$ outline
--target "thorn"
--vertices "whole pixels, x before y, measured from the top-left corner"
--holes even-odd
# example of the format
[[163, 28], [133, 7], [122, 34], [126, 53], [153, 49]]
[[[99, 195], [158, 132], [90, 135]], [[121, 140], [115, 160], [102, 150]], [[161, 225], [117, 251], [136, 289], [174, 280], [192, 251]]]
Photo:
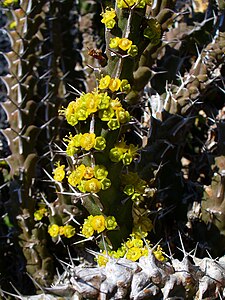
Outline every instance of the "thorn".
[[45, 291], [43, 289], [33, 277], [27, 272], [26, 273], [30, 279], [31, 279], [35, 286], [36, 285], [43, 293], [44, 295], [45, 293]]
[[[91, 241], [95, 239], [94, 238], [92, 235], [92, 237], [86, 238], [77, 242], [76, 242], [71, 245], [76, 245], [87, 241]], [[80, 234], [76, 234], [79, 236], [84, 237], [84, 235]]]
[[68, 83], [66, 84], [71, 87], [77, 94], [77, 95], [81, 96], [83, 94], [81, 92], [74, 87]]

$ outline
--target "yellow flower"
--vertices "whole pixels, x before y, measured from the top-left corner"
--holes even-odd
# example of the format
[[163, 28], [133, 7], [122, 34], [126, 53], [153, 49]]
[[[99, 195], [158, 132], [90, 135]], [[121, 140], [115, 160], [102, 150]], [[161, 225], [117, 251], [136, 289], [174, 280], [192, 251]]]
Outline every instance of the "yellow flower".
[[67, 107], [66, 109], [62, 110], [59, 111], [60, 114], [64, 114], [68, 123], [69, 124], [73, 126], [77, 124], [78, 122], [77, 115], [76, 117], [77, 103], [75, 101], [71, 101]]
[[127, 51], [132, 45], [132, 41], [126, 38], [121, 38], [118, 44], [119, 48], [123, 50], [123, 51]]
[[104, 137], [100, 136], [98, 137], [96, 137], [95, 142], [94, 148], [97, 150], [101, 151], [105, 149], [106, 145], [106, 141]]
[[103, 215], [97, 215], [93, 217], [91, 221], [91, 225], [94, 230], [95, 230], [99, 233], [105, 230], [105, 219]]
[[115, 26], [116, 22], [114, 19], [112, 19], [108, 20], [105, 24], [106, 28], [111, 29]]
[[116, 109], [116, 116], [118, 120], [121, 124], [123, 124], [129, 121], [130, 120], [130, 116], [129, 112], [124, 109], [125, 108], [120, 107]]
[[48, 233], [49, 233], [51, 237], [57, 237], [59, 234], [59, 226], [57, 224], [54, 224], [50, 225], [48, 229]]
[[126, 258], [132, 261], [136, 261], [142, 256], [142, 252], [140, 248], [136, 247], [131, 247], [133, 248], [129, 248], [126, 254]]
[[99, 266], [99, 267], [106, 266], [107, 262], [108, 262], [108, 258], [106, 256], [106, 251], [104, 250], [103, 252], [98, 255], [96, 260]]
[[130, 185], [126, 185], [123, 190], [123, 192], [129, 196], [131, 196], [135, 191], [134, 185], [128, 184]]
[[107, 178], [105, 178], [101, 180], [101, 188], [102, 190], [106, 190], [106, 189], [110, 188], [111, 184], [111, 180]]
[[116, 163], [120, 161], [122, 159], [123, 155], [123, 153], [119, 148], [115, 147], [116, 148], [112, 148], [109, 153], [109, 156], [110, 160]]
[[65, 173], [64, 168], [65, 170], [65, 165], [60, 165], [60, 162], [59, 162], [55, 165], [57, 165], [57, 167], [54, 171], [53, 169], [54, 179], [55, 180], [61, 182], [64, 178], [65, 177]]
[[101, 182], [95, 178], [93, 178], [84, 182], [84, 188], [86, 191], [87, 192], [94, 193], [98, 193], [101, 189]]
[[109, 47], [113, 49], [113, 48], [117, 48], [119, 46], [120, 38], [118, 37], [114, 37], [116, 38], [111, 38], [110, 40]]
[[158, 244], [157, 249], [156, 251], [153, 251], [153, 253], [158, 260], [163, 261], [165, 260], [165, 256], [164, 258], [163, 253], [161, 246], [159, 245]]
[[75, 169], [77, 170], [72, 171], [72, 172], [68, 177], [68, 181], [70, 185], [75, 186], [80, 183], [85, 173], [86, 169], [85, 164], [84, 166], [83, 164], [79, 166]]
[[100, 93], [99, 95], [99, 99], [100, 101], [98, 107], [100, 110], [105, 109], [107, 109], [109, 106], [111, 99], [108, 95], [106, 91], [105, 93]]
[[109, 85], [109, 89], [113, 92], [118, 91], [120, 87], [121, 83], [121, 80], [118, 78], [111, 78]]
[[114, 113], [114, 111], [112, 107], [108, 107], [107, 109], [102, 109], [104, 110], [99, 111], [99, 118], [103, 121], [109, 121], [112, 117], [113, 119]]
[[112, 7], [111, 9], [107, 8], [106, 7], [106, 11], [100, 15], [103, 17], [101, 21], [103, 23], [104, 23], [107, 28], [111, 29], [115, 26], [116, 22], [114, 19], [116, 16], [115, 10]]
[[99, 100], [98, 94], [94, 93], [88, 93], [83, 96], [83, 100], [85, 101], [85, 105], [87, 110], [88, 115], [93, 113], [97, 111], [98, 109], [98, 105], [100, 101]]
[[101, 180], [107, 177], [108, 173], [108, 172], [105, 166], [103, 165], [95, 165], [94, 170], [94, 174], [95, 178], [99, 179], [100, 180]]
[[100, 16], [103, 16], [103, 18], [101, 22], [104, 23], [106, 23], [104, 22], [108, 19], [112, 19], [116, 17], [116, 13], [114, 9], [112, 8], [108, 9], [110, 8], [107, 7], [105, 12], [100, 14], [102, 15]]
[[128, 93], [130, 91], [131, 87], [127, 79], [124, 79], [121, 81], [120, 90], [122, 92]]
[[43, 207], [44, 208], [41, 208], [38, 210], [34, 212], [34, 218], [36, 221], [40, 221], [47, 212], [47, 209]]
[[108, 88], [111, 78], [109, 75], [105, 75], [107, 76], [102, 77], [99, 82], [99, 87], [100, 89], [104, 89]]
[[135, 57], [138, 53], [138, 47], [136, 45], [132, 45], [128, 50], [127, 52], [131, 57]]
[[117, 227], [117, 223], [115, 217], [113, 216], [108, 216], [105, 220], [105, 227], [109, 230], [113, 230]]
[[86, 219], [85, 219], [82, 229], [81, 233], [87, 238], [91, 237], [94, 233], [94, 230], [91, 224], [91, 222], [93, 218], [93, 216], [91, 215]]
[[73, 226], [69, 225], [65, 225], [64, 228], [64, 235], [66, 238], [70, 238], [75, 235], [75, 228]]
[[15, 3], [16, 5], [18, 2], [18, 0], [4, 0], [3, 3], [4, 6], [8, 6]]
[[91, 167], [86, 167], [86, 170], [84, 175], [84, 179], [91, 179], [94, 175], [94, 169]]
[[117, 98], [113, 100], [112, 100], [110, 104], [110, 105], [113, 109], [114, 110], [116, 111], [119, 107], [122, 107], [122, 105], [118, 98]]
[[110, 119], [108, 123], [107, 122], [108, 127], [112, 130], [116, 130], [116, 129], [120, 128], [120, 124], [118, 120], [116, 119], [112, 119], [114, 118]]
[[92, 148], [94, 147], [95, 143], [95, 134], [93, 133], [86, 133], [84, 134], [83, 134], [80, 140], [80, 145], [84, 150], [88, 151]]

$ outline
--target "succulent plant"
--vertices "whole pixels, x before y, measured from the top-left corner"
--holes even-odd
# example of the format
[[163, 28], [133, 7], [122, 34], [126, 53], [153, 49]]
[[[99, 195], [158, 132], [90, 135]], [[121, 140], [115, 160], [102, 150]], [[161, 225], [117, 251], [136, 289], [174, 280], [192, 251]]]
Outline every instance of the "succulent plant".
[[[21, 1], [8, 11], [24, 15], [10, 34], [15, 41], [15, 49], [7, 54], [8, 60], [17, 62], [10, 67], [10, 74], [4, 79], [8, 88], [8, 100], [2, 105], [8, 114], [9, 129], [3, 130], [9, 141], [11, 155], [5, 159], [9, 162], [12, 178], [9, 183], [10, 201], [15, 202], [14, 209], [10, 214], [12, 223], [19, 225], [22, 231], [19, 241], [27, 261], [27, 270], [35, 282], [42, 284], [46, 297], [54, 295], [68, 299], [172, 299], [177, 296], [183, 299], [224, 298], [224, 258], [213, 259], [224, 254], [224, 89], [224, 39], [223, 24], [224, 12], [221, 3], [194, 1], [177, 1], [117, 0], [105, 3], [101, 6], [94, 1], [83, 1], [75, 8], [80, 10], [79, 24], [83, 41], [83, 61], [87, 88], [85, 92], [82, 61], [78, 59], [73, 78], [75, 63], [70, 65], [69, 51], [73, 46], [65, 26], [69, 26], [64, 17], [74, 10], [72, 1], [39, 1], [35, 4], [30, 1]], [[54, 254], [65, 270], [53, 280], [56, 263], [48, 251], [53, 248], [55, 242]], [[62, 258], [65, 253], [61, 245], [68, 245], [69, 262]], [[17, 49], [22, 45], [20, 57]], [[46, 287], [53, 281], [53, 288]], [[22, 27], [24, 19], [28, 26]], [[99, 29], [94, 28], [98, 21]]]

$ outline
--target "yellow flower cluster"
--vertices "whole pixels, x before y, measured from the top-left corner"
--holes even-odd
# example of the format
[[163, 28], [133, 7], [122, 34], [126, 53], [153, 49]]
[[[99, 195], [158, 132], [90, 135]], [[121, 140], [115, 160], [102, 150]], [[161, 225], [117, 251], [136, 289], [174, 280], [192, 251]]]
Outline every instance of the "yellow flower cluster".
[[73, 137], [71, 133], [63, 139], [65, 140], [63, 141], [68, 142], [68, 143], [66, 151], [67, 155], [72, 156], [76, 154], [81, 150], [89, 151], [93, 148], [100, 151], [105, 149], [106, 145], [106, 141], [104, 137], [100, 136], [98, 137], [93, 133], [87, 133], [81, 134], [81, 133], [74, 136]]
[[105, 229], [109, 230], [113, 230], [117, 227], [117, 223], [114, 216], [111, 216], [105, 217], [102, 215], [95, 215], [97, 216], [90, 215], [87, 219], [86, 218], [82, 227], [81, 233], [87, 238], [91, 237], [95, 232], [100, 233], [104, 231]]
[[133, 45], [133, 42], [127, 38], [123, 38], [115, 37], [110, 39], [109, 47], [113, 49], [120, 49], [124, 51], [127, 51], [127, 55], [128, 54], [133, 57], [137, 55], [138, 53], [138, 47], [135, 45]]
[[148, 20], [148, 26], [145, 28], [144, 33], [144, 37], [145, 37], [151, 40], [151, 43], [155, 45], [159, 44], [161, 37], [161, 26], [156, 19], [153, 18]]
[[101, 190], [105, 190], [109, 188], [111, 185], [111, 180], [107, 178], [108, 172], [104, 166], [102, 165], [95, 165], [95, 167], [93, 168], [82, 164], [78, 166], [77, 166], [75, 170], [71, 172], [69, 176], [68, 177], [68, 183], [72, 186], [76, 187], [82, 192], [87, 193], [85, 192], [92, 193], [97, 193]]
[[83, 94], [75, 101], [70, 102], [67, 108], [61, 110], [58, 112], [62, 115], [65, 115], [67, 121], [70, 125], [74, 126], [80, 121], [84, 121], [92, 114], [98, 112], [98, 116], [102, 121], [106, 121], [109, 128], [113, 130], [120, 128], [120, 125], [125, 123], [130, 120], [130, 116], [128, 112], [123, 108], [121, 103], [118, 98], [113, 100], [108, 96], [107, 92], [103, 93], [100, 93], [96, 91], [90, 92], [92, 93]]
[[138, 152], [138, 147], [133, 145], [134, 144], [127, 145], [123, 138], [122, 140], [117, 143], [114, 148], [111, 149], [109, 155], [110, 159], [114, 162], [117, 162], [122, 161], [123, 165], [127, 165], [131, 164], [131, 163], [135, 157], [139, 156], [138, 155], [137, 150]]
[[45, 207], [41, 207], [41, 208], [35, 211], [34, 214], [34, 218], [36, 221], [40, 221], [44, 216], [45, 215], [47, 214], [47, 209]]
[[136, 5], [137, 8], [144, 8], [146, 4], [147, 5], [151, 5], [152, 3], [152, 1], [150, 0], [116, 0], [116, 5], [117, 3], [118, 8], [126, 8], [131, 7], [135, 5]]
[[106, 11], [100, 15], [103, 17], [101, 21], [104, 25], [105, 23], [106, 28], [111, 29], [115, 26], [116, 22], [114, 18], [116, 17], [116, 13], [114, 9], [113, 8], [109, 9], [111, 8], [106, 8]]
[[145, 192], [145, 190], [148, 186], [145, 180], [141, 179], [138, 175], [137, 173], [129, 172], [129, 173], [121, 175], [122, 183], [124, 186], [123, 192], [129, 196], [131, 196], [132, 201], [137, 205], [138, 205], [145, 200], [144, 199], [143, 195]]
[[[137, 238], [133, 235], [131, 233], [131, 238], [130, 238], [124, 243], [122, 243], [121, 247], [116, 251], [110, 251], [110, 249], [107, 253], [109, 257], [112, 257], [118, 259], [124, 257], [132, 261], [138, 261], [140, 257], [144, 256], [148, 256], [149, 250], [151, 247], [150, 248], [150, 244], [147, 240], [147, 245], [144, 245], [143, 241], [141, 238]], [[108, 259], [106, 255], [106, 251], [103, 251], [103, 252], [99, 254], [96, 260], [99, 266], [103, 266], [107, 265]], [[157, 250], [153, 251], [153, 253], [158, 260], [163, 261], [166, 259], [164, 258], [162, 249], [158, 244]]]
[[54, 180], [61, 182], [64, 179], [65, 175], [65, 165], [60, 165], [60, 162], [57, 162], [56, 165], [57, 167], [53, 170]]
[[99, 82], [99, 89], [104, 90], [104, 89], [108, 89], [113, 92], [120, 90], [122, 92], [128, 93], [130, 90], [130, 85], [127, 79], [120, 80], [119, 78], [112, 78], [108, 75], [102, 77]]
[[71, 225], [59, 226], [56, 224], [51, 224], [48, 229], [48, 232], [50, 236], [54, 238], [60, 236], [64, 235], [66, 238], [70, 238], [74, 236], [75, 234], [75, 228], [72, 226]]

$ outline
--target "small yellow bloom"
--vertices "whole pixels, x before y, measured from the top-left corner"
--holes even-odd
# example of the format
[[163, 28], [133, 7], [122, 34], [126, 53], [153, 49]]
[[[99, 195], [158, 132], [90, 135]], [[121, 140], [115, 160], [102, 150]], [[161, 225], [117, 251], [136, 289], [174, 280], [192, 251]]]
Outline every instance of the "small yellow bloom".
[[142, 256], [142, 252], [140, 248], [137, 247], [133, 247], [129, 249], [128, 250], [126, 254], [126, 258], [132, 261], [136, 261]]
[[73, 126], [74, 126], [78, 123], [78, 119], [76, 114], [77, 108], [77, 103], [75, 101], [71, 101], [67, 107], [66, 109], [59, 110], [60, 115], [65, 115], [66, 119], [68, 123], [69, 124]]
[[108, 88], [108, 87], [110, 83], [111, 77], [109, 75], [105, 75], [107, 76], [102, 77], [99, 82], [99, 89], [104, 89]]
[[103, 215], [97, 215], [93, 217], [91, 221], [91, 225], [93, 229], [99, 233], [105, 230], [105, 219]]
[[68, 181], [70, 185], [75, 186], [79, 184], [84, 176], [86, 169], [85, 165], [84, 166], [83, 164], [79, 166], [75, 169], [77, 170], [72, 171], [72, 172], [68, 177]]
[[53, 238], [58, 236], [59, 234], [59, 226], [57, 224], [54, 224], [50, 225], [48, 229], [48, 233], [49, 233], [52, 238], [53, 236]]
[[97, 150], [101, 151], [105, 149], [106, 145], [106, 141], [104, 137], [100, 136], [98, 137], [96, 137], [95, 142], [94, 148]]
[[91, 237], [94, 233], [94, 230], [91, 224], [91, 222], [93, 218], [93, 216], [91, 215], [86, 219], [85, 219], [82, 229], [81, 233], [87, 238]]
[[120, 90], [122, 92], [128, 93], [130, 91], [131, 87], [127, 79], [124, 79], [121, 81]]
[[108, 230], [113, 230], [117, 227], [117, 223], [115, 217], [113, 216], [108, 216], [105, 220], [105, 225]]
[[[106, 7], [106, 11], [100, 15], [103, 17], [101, 21], [102, 23], [106, 25], [107, 28], [112, 29], [114, 27], [115, 23], [115, 22], [114, 18], [116, 17], [116, 13], [114, 9], [112, 7], [111, 9], [107, 8]], [[108, 28], [107, 24], [108, 24], [112, 21], [114, 21], [114, 25], [112, 26], [111, 24]]]
[[64, 179], [65, 175], [65, 165], [60, 165], [60, 162], [59, 162], [55, 165], [57, 165], [57, 167], [53, 172], [54, 176], [54, 180], [61, 182]]
[[94, 170], [94, 174], [95, 178], [99, 179], [100, 180], [101, 180], [107, 177], [108, 173], [108, 172], [105, 166], [103, 165], [95, 165]]
[[133, 57], [137, 56], [138, 52], [138, 47], [136, 45], [132, 45], [128, 50], [127, 53], [132, 57]]
[[109, 47], [113, 49], [118, 47], [119, 46], [120, 38], [118, 37], [114, 37], [116, 38], [111, 38], [110, 40]]
[[111, 78], [109, 85], [109, 89], [113, 92], [118, 91], [120, 87], [121, 83], [121, 80], [118, 78]]
[[161, 246], [159, 245], [158, 244], [157, 249], [156, 251], [153, 251], [153, 253], [158, 260], [160, 261], [164, 261], [165, 259], [164, 255], [163, 257], [163, 252]]
[[97, 262], [100, 267], [105, 266], [106, 266], [107, 262], [108, 262], [108, 258], [106, 256], [106, 251], [104, 251], [98, 255], [96, 261], [97, 259]]
[[70, 238], [75, 235], [75, 228], [73, 226], [69, 225], [65, 225], [64, 228], [64, 235], [66, 238]]
[[38, 210], [34, 212], [34, 218], [36, 221], [40, 221], [47, 212], [47, 209], [43, 207], [44, 208], [41, 208]]
[[120, 128], [120, 124], [118, 120], [114, 118], [113, 118], [109, 120], [107, 124], [108, 126], [111, 130], [115, 130], [119, 128]]
[[86, 191], [87, 192], [94, 193], [98, 193], [101, 189], [101, 182], [95, 178], [93, 178], [84, 182], [84, 188]]
[[86, 167], [86, 170], [84, 175], [84, 179], [89, 179], [93, 178], [94, 174], [94, 171], [92, 167]]
[[123, 50], [123, 51], [127, 51], [132, 45], [132, 41], [126, 38], [121, 38], [118, 44], [119, 48]]
[[86, 133], [84, 134], [83, 134], [80, 140], [80, 145], [84, 150], [88, 151], [92, 148], [94, 147], [95, 143], [95, 134], [93, 133]]
[[111, 29], [115, 26], [116, 22], [114, 19], [111, 19], [106, 22], [105, 23], [106, 28]]
[[107, 109], [102, 109], [104, 110], [99, 111], [99, 118], [103, 121], [107, 121], [111, 120], [114, 116], [114, 109], [113, 111], [112, 107], [108, 107]]
[[130, 120], [130, 116], [129, 112], [124, 109], [125, 108], [120, 107], [116, 109], [116, 116], [118, 120], [121, 124], [123, 124], [129, 121]]
[[100, 101], [99, 100], [98, 94], [94, 93], [88, 93], [84, 95], [83, 98], [85, 101], [85, 106], [87, 110], [88, 115], [89, 115], [97, 111], [98, 109], [98, 105]]
[[101, 189], [104, 190], [105, 190], [111, 187], [111, 180], [109, 178], [105, 178], [101, 180]]

